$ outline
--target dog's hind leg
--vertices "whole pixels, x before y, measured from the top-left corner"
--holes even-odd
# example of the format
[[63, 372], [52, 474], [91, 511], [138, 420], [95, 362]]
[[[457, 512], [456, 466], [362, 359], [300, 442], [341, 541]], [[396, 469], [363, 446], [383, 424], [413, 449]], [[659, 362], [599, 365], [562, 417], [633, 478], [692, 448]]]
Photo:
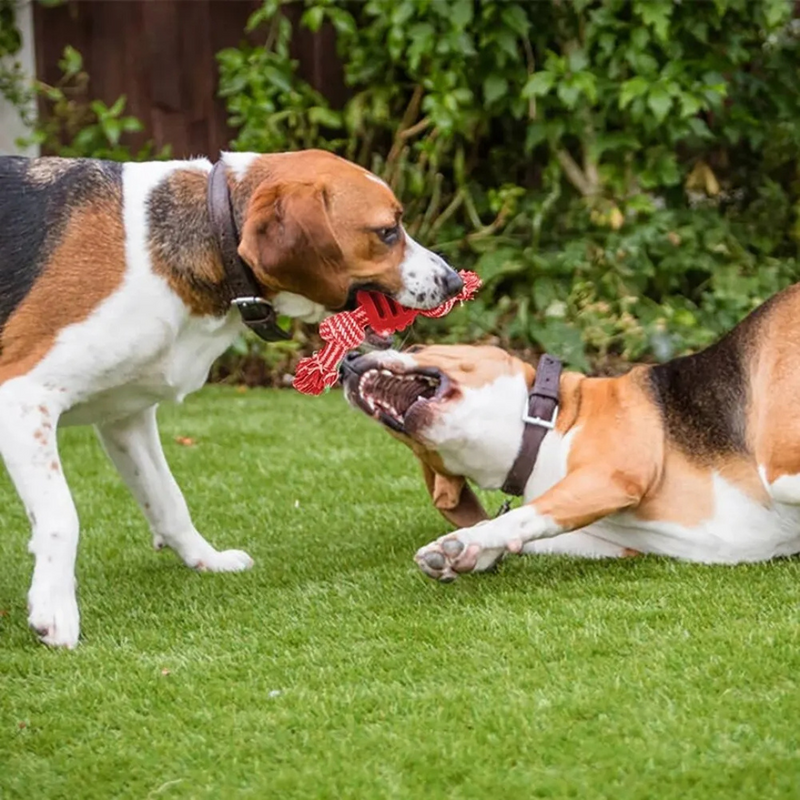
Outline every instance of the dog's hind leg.
[[124, 419], [97, 426], [98, 434], [107, 453], [139, 504], [151, 527], [154, 545], [158, 549], [166, 545], [174, 550], [188, 566], [201, 570], [216, 571], [241, 571], [249, 568], [253, 562], [248, 554], [240, 550], [217, 551], [194, 527], [186, 502], [167, 464], [158, 434], [155, 405]]
[[583, 558], [603, 559], [608, 558], [623, 558], [638, 555], [636, 551], [603, 539], [584, 531], [574, 531], [565, 533], [549, 538], [532, 540], [524, 544], [521, 552], [525, 555], [568, 555]]
[[28, 598], [29, 624], [46, 644], [73, 647], [78, 643], [80, 623], [76, 594], [75, 564], [79, 532], [78, 515], [63, 473], [57, 447], [56, 431], [60, 410], [49, 393], [25, 377], [19, 377], [0, 385], [0, 453], [29, 517], [32, 531], [29, 548], [35, 560], [32, 580]]

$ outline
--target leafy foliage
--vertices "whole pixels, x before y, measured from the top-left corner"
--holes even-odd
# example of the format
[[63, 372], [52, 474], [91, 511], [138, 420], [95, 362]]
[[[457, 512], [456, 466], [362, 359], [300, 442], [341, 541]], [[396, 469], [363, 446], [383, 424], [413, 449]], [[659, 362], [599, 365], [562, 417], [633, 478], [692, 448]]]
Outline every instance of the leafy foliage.
[[290, 52], [292, 28], [279, 0], [267, 0], [250, 20], [250, 31], [266, 30], [264, 44], [220, 52], [221, 93], [227, 100], [240, 149], [271, 150], [316, 146], [334, 150], [380, 173], [405, 201], [411, 234], [442, 251], [459, 266], [475, 266], [488, 283], [479, 301], [434, 326], [439, 334], [480, 339], [492, 333], [507, 344], [535, 344], [560, 351], [581, 367], [597, 357], [663, 358], [703, 345], [774, 291], [796, 278], [800, 219], [800, 84], [797, 72], [800, 29], [789, 0], [717, 0], [707, 3], [674, 3], [669, 0], [545, 0], [535, 3], [502, 0], [306, 0], [301, 24], [313, 30], [333, 25], [351, 97], [343, 109], [331, 109], [321, 94], [299, 79]]
[[16, 23], [16, 9], [18, 0], [0, 0], [0, 96], [17, 108], [24, 123], [32, 124], [30, 105], [33, 95], [21, 66], [16, 57], [20, 50], [22, 45], [21, 33]]
[[136, 117], [123, 115], [127, 98], [122, 94], [110, 107], [99, 100], [88, 100], [89, 75], [84, 71], [82, 55], [75, 49], [67, 45], [59, 64], [63, 76], [54, 87], [37, 81], [36, 90], [48, 103], [48, 113], [35, 124], [31, 137], [22, 144], [38, 144], [44, 153], [68, 157], [88, 157], [122, 161], [169, 157], [169, 147], [155, 154], [151, 141], [135, 152], [123, 141], [124, 134], [142, 131], [143, 125]]

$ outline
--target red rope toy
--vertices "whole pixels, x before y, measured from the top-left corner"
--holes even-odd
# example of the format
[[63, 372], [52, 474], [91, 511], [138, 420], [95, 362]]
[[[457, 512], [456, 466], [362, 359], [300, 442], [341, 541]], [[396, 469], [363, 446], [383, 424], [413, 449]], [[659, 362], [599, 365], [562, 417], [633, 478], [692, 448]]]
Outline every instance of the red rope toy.
[[480, 287], [481, 281], [477, 274], [462, 270], [459, 274], [464, 282], [464, 287], [458, 295], [433, 309], [424, 311], [403, 307], [381, 293], [361, 291], [356, 294], [357, 306], [355, 310], [336, 314], [324, 320], [319, 327], [319, 333], [325, 344], [321, 350], [299, 362], [293, 383], [294, 388], [304, 394], [319, 395], [328, 387], [335, 385], [337, 378], [337, 366], [346, 353], [361, 344], [365, 338], [365, 328], [370, 327], [379, 335], [384, 336], [404, 329], [420, 314], [427, 317], [438, 318], [450, 312], [455, 304], [471, 299]]

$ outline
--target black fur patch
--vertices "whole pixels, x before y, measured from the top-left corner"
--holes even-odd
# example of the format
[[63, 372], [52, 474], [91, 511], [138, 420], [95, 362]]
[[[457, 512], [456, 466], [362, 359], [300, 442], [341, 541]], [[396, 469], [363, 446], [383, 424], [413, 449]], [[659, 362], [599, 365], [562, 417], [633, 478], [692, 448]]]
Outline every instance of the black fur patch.
[[667, 436], [683, 453], [703, 463], [708, 463], [719, 456], [748, 453], [747, 432], [747, 416], [750, 399], [749, 364], [759, 325], [765, 314], [783, 295], [777, 295], [755, 311], [715, 344], [697, 354], [679, 358], [651, 368], [648, 374], [652, 393], [664, 419]]
[[122, 193], [122, 164], [86, 159], [41, 158], [32, 160], [21, 157], [0, 157], [0, 333], [14, 311], [30, 291], [58, 244], [72, 212], [88, 202], [109, 196], [119, 200]]

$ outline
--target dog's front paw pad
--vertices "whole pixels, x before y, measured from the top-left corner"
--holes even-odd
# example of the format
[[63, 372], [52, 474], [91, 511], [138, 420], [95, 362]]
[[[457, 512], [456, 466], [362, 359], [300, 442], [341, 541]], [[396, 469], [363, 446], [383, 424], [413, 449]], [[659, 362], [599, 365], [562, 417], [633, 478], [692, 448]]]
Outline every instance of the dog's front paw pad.
[[450, 559], [454, 559], [458, 557], [464, 549], [464, 544], [460, 541], [456, 539], [445, 539], [441, 544], [442, 549], [447, 557]]
[[434, 551], [421, 554], [421, 559], [428, 568], [433, 571], [439, 571], [444, 570], [446, 563], [445, 557], [441, 552]]
[[57, 592], [53, 590], [42, 592], [32, 589], [29, 595], [29, 612], [28, 623], [45, 645], [73, 648], [77, 646], [80, 632], [80, 617], [76, 599], [73, 592]]
[[[469, 542], [469, 532], [456, 532], [429, 544], [419, 550], [415, 557], [416, 563], [425, 574], [442, 582], [452, 582], [459, 574], [471, 572], [482, 572], [493, 568], [504, 555], [504, 548], [487, 547], [476, 541]], [[463, 541], [462, 536], [468, 540]]]
[[454, 535], [440, 539], [420, 549], [415, 556], [416, 563], [425, 574], [442, 582], [450, 582], [456, 579], [458, 573], [471, 571], [475, 567], [476, 559], [476, 553], [481, 549], [476, 545], [467, 546]]
[[251, 568], [254, 563], [253, 559], [244, 551], [236, 550], [229, 550], [225, 551], [216, 551], [206, 555], [197, 561], [195, 568], [201, 571], [220, 572], [237, 572], [244, 571]]

